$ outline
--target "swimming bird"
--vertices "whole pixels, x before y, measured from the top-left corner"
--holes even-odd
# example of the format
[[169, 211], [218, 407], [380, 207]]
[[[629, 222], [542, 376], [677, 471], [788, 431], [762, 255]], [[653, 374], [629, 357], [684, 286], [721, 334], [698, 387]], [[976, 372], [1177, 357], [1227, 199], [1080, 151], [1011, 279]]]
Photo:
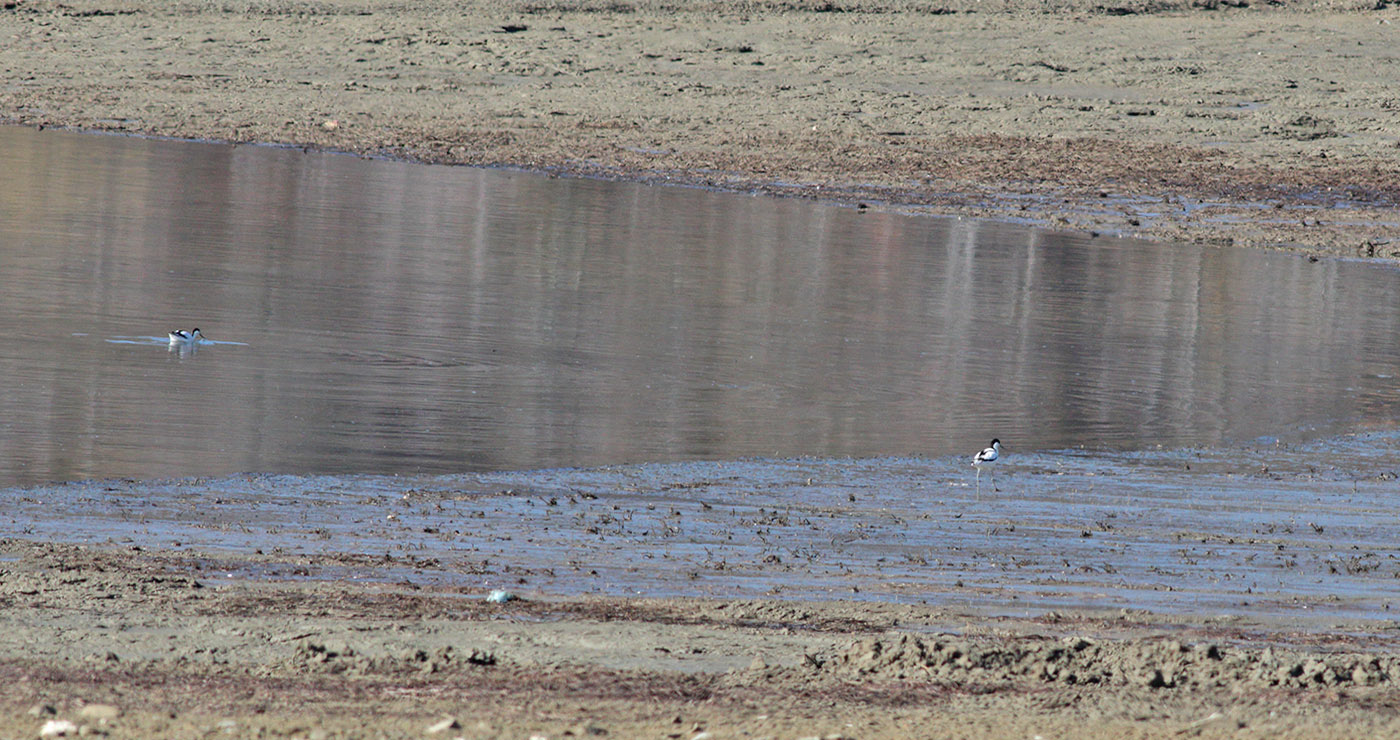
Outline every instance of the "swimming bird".
[[168, 334], [170, 343], [181, 343], [190, 344], [197, 343], [203, 339], [200, 329], [196, 327], [192, 331], [188, 332], [179, 329], [171, 331]]
[[[999, 460], [1001, 455], [1001, 444], [999, 439], [993, 439], [988, 447], [976, 454], [972, 462], [972, 466], [977, 470], [977, 493], [980, 497], [980, 474], [982, 465], [993, 463]], [[994, 475], [992, 475], [992, 480], [995, 492], [1000, 490], [996, 488]]]

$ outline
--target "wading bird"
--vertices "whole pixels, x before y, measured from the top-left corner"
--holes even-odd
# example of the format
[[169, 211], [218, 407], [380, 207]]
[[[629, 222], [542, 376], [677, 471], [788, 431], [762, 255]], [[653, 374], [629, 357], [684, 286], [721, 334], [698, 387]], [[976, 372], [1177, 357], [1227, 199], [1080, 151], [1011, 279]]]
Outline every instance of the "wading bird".
[[[988, 447], [976, 454], [972, 462], [972, 466], [977, 470], [977, 495], [980, 495], [980, 480], [981, 466], [987, 464], [993, 463], [999, 460], [1001, 455], [1001, 444], [999, 439], [993, 439]], [[994, 487], [994, 491], [1000, 491], [996, 487], [994, 476], [989, 473], [992, 477], [992, 482]]]

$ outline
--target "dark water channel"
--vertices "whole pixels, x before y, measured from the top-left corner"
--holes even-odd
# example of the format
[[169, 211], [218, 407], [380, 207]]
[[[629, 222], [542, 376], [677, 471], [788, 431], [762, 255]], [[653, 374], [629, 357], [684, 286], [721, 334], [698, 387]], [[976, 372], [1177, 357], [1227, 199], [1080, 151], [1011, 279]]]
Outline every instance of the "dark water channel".
[[[474, 169], [422, 166], [276, 148], [189, 143], [0, 128], [6, 176], [0, 182], [0, 485], [93, 478], [278, 473], [438, 473], [751, 457], [938, 456], [969, 453], [995, 435], [1019, 452], [1078, 447], [1121, 450], [1234, 443], [1264, 437], [1292, 440], [1387, 424], [1396, 415], [1400, 304], [1396, 270], [1371, 264], [1052, 233], [1014, 226], [870, 213], [815, 203]], [[214, 342], [178, 351], [166, 346], [166, 330], [199, 326]]]

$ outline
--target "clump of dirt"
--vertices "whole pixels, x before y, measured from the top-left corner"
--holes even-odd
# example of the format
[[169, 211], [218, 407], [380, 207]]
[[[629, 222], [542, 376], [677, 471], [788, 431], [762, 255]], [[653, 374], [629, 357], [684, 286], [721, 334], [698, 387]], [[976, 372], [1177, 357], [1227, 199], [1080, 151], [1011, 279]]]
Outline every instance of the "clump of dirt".
[[1261, 649], [1212, 643], [1186, 644], [1176, 640], [1147, 640], [1109, 641], [1072, 637], [1038, 640], [992, 641], [949, 638], [926, 639], [907, 634], [858, 640], [821, 663], [824, 671], [847, 675], [987, 684], [1036, 682], [1075, 685], [1129, 686], [1163, 689], [1180, 688], [1195, 689], [1228, 688], [1232, 689], [1366, 687], [1390, 684], [1400, 678], [1400, 658], [1394, 655], [1303, 653], [1270, 647]]
[[23, 543], [9, 539], [0, 541], [0, 552], [16, 552], [20, 557], [8, 566], [0, 569], [0, 607], [51, 608], [92, 607], [121, 600], [165, 604], [199, 599], [203, 586], [197, 578], [187, 573], [174, 572], [166, 563], [137, 558], [123, 559], [111, 553], [55, 543]]
[[497, 658], [491, 651], [477, 648], [455, 649], [449, 645], [430, 650], [421, 648], [407, 648], [400, 655], [386, 656], [365, 656], [350, 645], [306, 639], [298, 642], [292, 655], [284, 659], [256, 666], [253, 675], [304, 674], [390, 675], [429, 674], [464, 674], [497, 664]]

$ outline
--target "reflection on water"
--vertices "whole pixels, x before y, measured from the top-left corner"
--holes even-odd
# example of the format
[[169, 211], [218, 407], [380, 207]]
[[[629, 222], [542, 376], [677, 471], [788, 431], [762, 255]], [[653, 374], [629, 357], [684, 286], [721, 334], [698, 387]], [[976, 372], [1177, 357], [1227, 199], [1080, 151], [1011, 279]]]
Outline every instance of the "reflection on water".
[[[418, 166], [280, 149], [180, 143], [0, 128], [7, 175], [0, 184], [0, 362], [0, 484], [87, 477], [205, 475], [233, 472], [443, 472], [742, 456], [964, 454], [999, 436], [1010, 451], [1078, 446], [1134, 448], [1328, 432], [1387, 421], [1394, 413], [1400, 302], [1393, 269], [1284, 255], [1091, 239], [998, 225], [865, 213], [808, 203], [470, 169]], [[194, 325], [215, 341], [185, 354], [143, 339]]]

